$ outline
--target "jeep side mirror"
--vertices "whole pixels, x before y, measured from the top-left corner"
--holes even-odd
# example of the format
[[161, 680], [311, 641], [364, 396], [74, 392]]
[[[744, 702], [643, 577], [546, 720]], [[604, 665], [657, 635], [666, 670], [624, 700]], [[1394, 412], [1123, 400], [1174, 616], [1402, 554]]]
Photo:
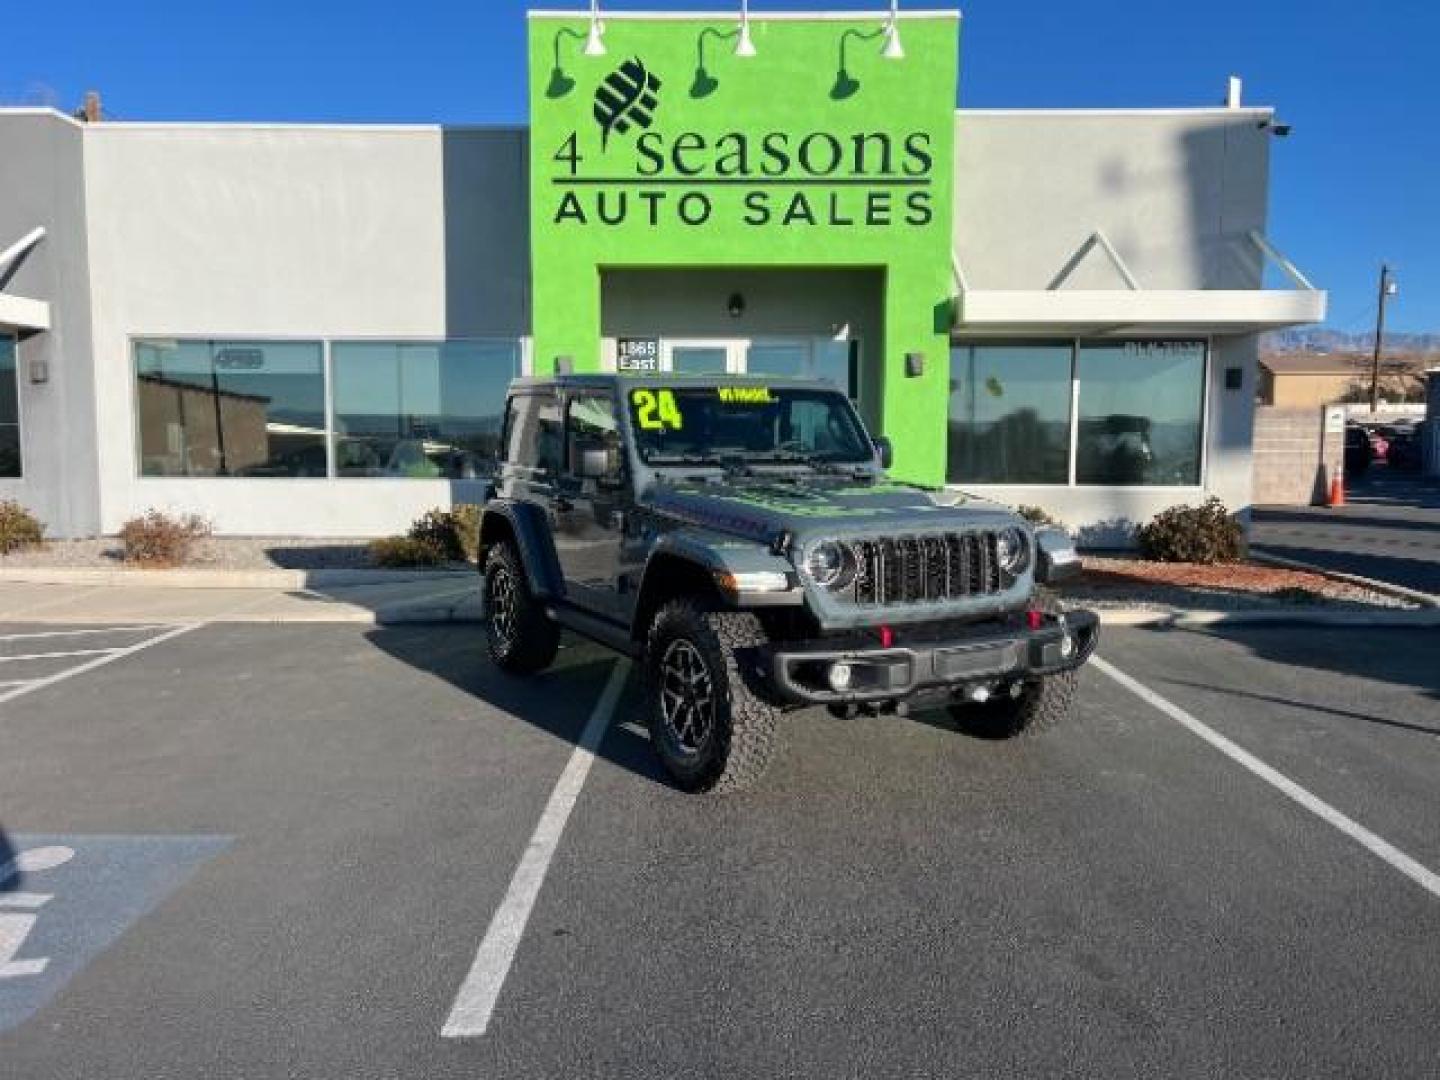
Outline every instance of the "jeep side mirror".
[[584, 448], [581, 452], [581, 456], [579, 473], [582, 479], [602, 479], [607, 477], [610, 472], [608, 451], [602, 447]]
[[891, 442], [886, 436], [876, 436], [873, 441], [881, 468], [888, 469], [893, 465], [893, 447]]
[[1037, 583], [1051, 586], [1074, 580], [1081, 574], [1082, 563], [1074, 548], [1072, 539], [1065, 530], [1053, 527], [1041, 527], [1034, 532], [1037, 550], [1036, 571], [1035, 576]]

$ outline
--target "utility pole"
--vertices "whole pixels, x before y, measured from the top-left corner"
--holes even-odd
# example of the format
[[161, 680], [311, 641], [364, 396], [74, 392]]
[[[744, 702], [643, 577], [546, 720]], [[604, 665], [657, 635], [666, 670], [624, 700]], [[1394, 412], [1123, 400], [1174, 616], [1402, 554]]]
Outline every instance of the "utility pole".
[[1388, 298], [1398, 291], [1396, 284], [1392, 278], [1388, 264], [1382, 263], [1379, 282], [1377, 315], [1372, 363], [1370, 398], [1370, 410], [1372, 415], [1379, 412], [1379, 379], [1386, 307]]

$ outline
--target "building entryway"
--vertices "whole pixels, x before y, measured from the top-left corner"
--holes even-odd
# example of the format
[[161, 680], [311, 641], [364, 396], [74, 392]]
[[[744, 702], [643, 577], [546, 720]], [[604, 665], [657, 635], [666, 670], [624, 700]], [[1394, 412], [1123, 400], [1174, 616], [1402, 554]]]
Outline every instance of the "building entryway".
[[879, 399], [884, 287], [883, 273], [871, 268], [604, 268], [601, 272], [602, 363], [606, 369], [617, 369], [620, 352], [653, 357], [660, 372], [811, 377], [828, 380], [856, 401], [868, 423], [876, 424]]
[[858, 397], [856, 362], [859, 356], [859, 338], [843, 335], [833, 338], [798, 336], [707, 338], [668, 337], [660, 340], [660, 366], [663, 371], [687, 374], [752, 374], [819, 378], [828, 380], [854, 397]]

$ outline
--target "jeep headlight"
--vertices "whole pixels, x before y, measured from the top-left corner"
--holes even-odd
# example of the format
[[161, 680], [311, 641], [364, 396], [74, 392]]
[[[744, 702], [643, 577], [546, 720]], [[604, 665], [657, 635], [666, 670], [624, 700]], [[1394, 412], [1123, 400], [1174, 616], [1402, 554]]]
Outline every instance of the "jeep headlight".
[[1026, 532], [1016, 526], [1001, 530], [997, 535], [997, 555], [1002, 569], [1013, 577], [1017, 577], [1028, 568], [1030, 560], [1030, 545]]
[[823, 540], [810, 549], [805, 561], [805, 572], [815, 583], [830, 591], [840, 591], [853, 580], [855, 571], [855, 556], [849, 546], [834, 540]]

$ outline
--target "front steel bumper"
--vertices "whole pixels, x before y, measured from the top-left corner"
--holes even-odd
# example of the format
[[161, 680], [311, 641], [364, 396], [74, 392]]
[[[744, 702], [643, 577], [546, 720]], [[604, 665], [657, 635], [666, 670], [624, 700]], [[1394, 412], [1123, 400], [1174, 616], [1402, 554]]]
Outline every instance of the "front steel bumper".
[[[1099, 640], [1099, 617], [1092, 611], [1076, 610], [1059, 615], [1047, 614], [1038, 629], [1031, 629], [1023, 616], [948, 632], [908, 635], [901, 629], [889, 648], [860, 638], [776, 644], [770, 648], [766, 670], [776, 695], [783, 701], [801, 704], [853, 704], [901, 700], [924, 693], [958, 691], [970, 686], [1014, 683], [1020, 680], [1076, 669], [1091, 656]], [[831, 689], [828, 679], [829, 668], [839, 662], [850, 667], [851, 684], [844, 690]]]

